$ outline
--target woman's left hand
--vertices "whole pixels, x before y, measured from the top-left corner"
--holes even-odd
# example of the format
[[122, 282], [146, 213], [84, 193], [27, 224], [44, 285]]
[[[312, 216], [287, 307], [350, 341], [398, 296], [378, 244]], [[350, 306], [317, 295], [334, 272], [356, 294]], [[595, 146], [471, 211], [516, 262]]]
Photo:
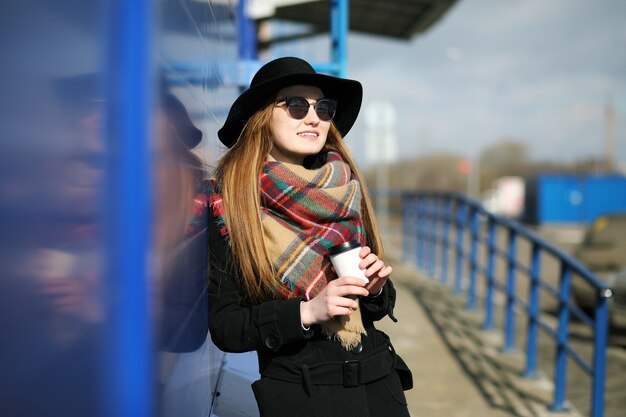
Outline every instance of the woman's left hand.
[[388, 279], [393, 271], [391, 266], [385, 266], [384, 262], [375, 254], [371, 252], [371, 249], [367, 246], [363, 246], [359, 254], [362, 259], [359, 265], [360, 269], [365, 269], [365, 275], [370, 281], [365, 288], [369, 291], [370, 295], [377, 295]]

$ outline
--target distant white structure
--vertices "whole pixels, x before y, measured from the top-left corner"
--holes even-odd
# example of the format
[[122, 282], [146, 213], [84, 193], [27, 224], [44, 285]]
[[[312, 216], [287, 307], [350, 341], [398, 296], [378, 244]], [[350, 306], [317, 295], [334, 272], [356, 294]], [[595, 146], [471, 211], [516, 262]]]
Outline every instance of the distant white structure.
[[389, 175], [389, 165], [397, 159], [397, 140], [396, 136], [397, 120], [396, 112], [392, 104], [388, 102], [372, 102], [364, 111], [366, 127], [366, 155], [368, 162], [376, 164], [375, 168], [376, 176], [375, 191], [374, 195], [376, 199], [376, 211], [382, 235], [386, 237], [386, 232], [389, 221], [389, 197], [388, 193], [390, 188]]
[[521, 216], [524, 210], [525, 188], [525, 183], [523, 178], [518, 176], [505, 176], [497, 179], [494, 183], [492, 188], [486, 192], [486, 196], [483, 200], [485, 207], [491, 212], [514, 218]]
[[373, 163], [389, 163], [397, 160], [397, 140], [396, 136], [397, 122], [396, 112], [391, 102], [373, 102], [367, 106], [364, 112], [366, 128], [366, 154], [368, 162]]

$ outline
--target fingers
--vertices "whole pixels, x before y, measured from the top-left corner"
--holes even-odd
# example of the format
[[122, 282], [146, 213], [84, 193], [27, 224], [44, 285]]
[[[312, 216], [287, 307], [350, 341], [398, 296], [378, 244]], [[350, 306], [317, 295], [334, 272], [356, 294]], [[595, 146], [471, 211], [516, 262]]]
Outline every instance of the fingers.
[[362, 279], [354, 277], [347, 277], [341, 277], [337, 279], [330, 282], [327, 291], [329, 296], [337, 296], [344, 297], [352, 295], [355, 296], [366, 296], [370, 293], [364, 288], [366, 284]]
[[392, 275], [393, 269], [391, 266], [385, 266], [385, 267], [381, 269], [378, 273], [378, 276], [382, 278], [387, 278]]
[[374, 294], [378, 294], [381, 288], [383, 287], [393, 271], [392, 266], [386, 266], [383, 260], [380, 259], [367, 248], [360, 253], [363, 259], [359, 266], [365, 270], [365, 276], [369, 279], [369, 283], [366, 286], [369, 295]]
[[377, 257], [378, 256], [371, 252], [371, 248], [364, 246], [361, 250], [360, 255], [362, 260], [359, 264], [360, 269], [365, 269], [365, 273], [366, 277], [370, 278], [378, 276], [382, 278], [391, 276], [392, 268], [389, 266], [385, 266], [384, 261]]
[[371, 253], [366, 256], [363, 259], [359, 264], [359, 267], [363, 269], [367, 268], [374, 263], [379, 259], [375, 254]]
[[358, 299], [354, 298], [344, 297], [336, 296], [338, 297], [333, 297], [329, 300], [331, 305], [336, 307], [350, 310], [348, 314], [355, 310], [359, 307]]
[[358, 309], [359, 304], [357, 299], [350, 298], [346, 297], [336, 296], [328, 296], [326, 300], [325, 309], [325, 316], [326, 320], [330, 319], [336, 316], [344, 316], [352, 314], [354, 310]]
[[329, 314], [330, 318], [338, 316], [346, 316], [351, 314], [354, 310], [350, 308], [335, 306], [334, 308], [330, 308], [329, 310]]
[[378, 259], [365, 270], [365, 273], [366, 277], [371, 278], [369, 277], [377, 276], [379, 271], [381, 271], [384, 267], [385, 266], [383, 261], [379, 259]]

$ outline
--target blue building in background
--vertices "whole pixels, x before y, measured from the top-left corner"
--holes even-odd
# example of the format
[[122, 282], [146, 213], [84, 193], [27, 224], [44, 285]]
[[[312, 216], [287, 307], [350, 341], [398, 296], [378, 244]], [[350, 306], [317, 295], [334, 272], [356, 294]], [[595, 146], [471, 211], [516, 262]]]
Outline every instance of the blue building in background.
[[609, 213], [626, 212], [626, 176], [620, 175], [588, 175], [541, 174], [527, 181], [524, 221], [535, 224], [585, 224], [589, 223], [598, 216]]

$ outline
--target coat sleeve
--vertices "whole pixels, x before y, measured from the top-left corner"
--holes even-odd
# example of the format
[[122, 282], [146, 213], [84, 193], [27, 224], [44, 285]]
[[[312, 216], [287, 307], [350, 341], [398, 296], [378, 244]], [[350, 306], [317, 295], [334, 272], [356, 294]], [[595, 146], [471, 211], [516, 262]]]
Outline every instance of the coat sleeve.
[[372, 321], [378, 321], [388, 315], [394, 322], [398, 322], [394, 315], [395, 302], [396, 298], [396, 291], [391, 280], [389, 278], [383, 287], [381, 294], [374, 297], [365, 297], [361, 298], [361, 307], [363, 311], [363, 314], [367, 315]]
[[226, 352], [265, 351], [276, 351], [288, 344], [305, 341], [313, 335], [313, 330], [306, 331], [302, 328], [300, 314], [300, 302], [304, 299], [298, 298], [286, 300], [273, 300], [256, 304], [245, 304], [239, 290], [235, 269], [232, 264], [227, 241], [221, 234], [214, 220], [210, 215], [209, 222], [209, 284], [208, 288], [209, 310], [209, 329], [212, 341], [217, 347]]

